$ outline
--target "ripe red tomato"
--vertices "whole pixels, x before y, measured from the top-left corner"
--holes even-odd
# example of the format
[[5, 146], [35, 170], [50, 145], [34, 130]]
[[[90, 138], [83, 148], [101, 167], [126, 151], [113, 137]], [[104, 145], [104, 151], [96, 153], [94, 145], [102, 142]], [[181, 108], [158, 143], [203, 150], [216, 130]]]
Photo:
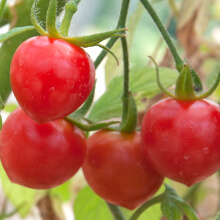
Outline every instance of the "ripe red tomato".
[[95, 79], [95, 72], [94, 63], [86, 52], [81, 48], [77, 46], [60, 39], [52, 39], [45, 36], [38, 36], [29, 39], [22, 43], [16, 51], [11, 62], [10, 76], [12, 89], [18, 102], [25, 112], [34, 120], [39, 123], [43, 123], [64, 117], [78, 108], [88, 97], [94, 85]]
[[86, 179], [91, 188], [102, 198], [113, 204], [119, 205], [128, 209], [134, 209], [143, 203], [152, 196], [153, 196], [163, 182], [163, 177], [154, 171], [146, 159], [141, 144], [140, 132], [128, 133], [115, 132], [103, 130], [101, 130], [89, 137], [87, 144], [88, 144], [87, 154], [83, 166], [83, 171]]
[[60, 185], [72, 177], [78, 170], [81, 167], [85, 157], [86, 149], [86, 138], [82, 131], [70, 123], [63, 119], [59, 119], [45, 124], [39, 124], [35, 122], [28, 116], [24, 112], [20, 107], [11, 114], [3, 125], [0, 135], [0, 156], [2, 164], [10, 180], [15, 183], [28, 187], [38, 189], [48, 189]]
[[157, 171], [162, 175], [174, 180], [190, 186], [206, 178], [216, 172], [220, 167], [220, 107], [215, 103], [207, 100], [187, 101], [180, 101], [169, 98], [161, 101], [152, 106], [146, 114], [143, 120], [141, 132], [142, 140], [147, 158], [155, 169]]

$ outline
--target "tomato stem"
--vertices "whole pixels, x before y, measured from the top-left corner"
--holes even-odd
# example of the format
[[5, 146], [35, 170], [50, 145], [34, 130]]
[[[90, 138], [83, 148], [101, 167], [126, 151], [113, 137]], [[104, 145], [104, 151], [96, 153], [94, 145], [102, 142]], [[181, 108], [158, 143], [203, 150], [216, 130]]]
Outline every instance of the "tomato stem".
[[146, 9], [157, 26], [167, 44], [174, 58], [176, 65], [177, 70], [180, 71], [181, 71], [184, 64], [184, 62], [181, 58], [178, 52], [177, 51], [176, 47], [174, 45], [168, 32], [162, 23], [159, 17], [156, 12], [152, 6], [149, 2], [148, 0], [140, 0], [140, 1]]
[[[123, 0], [122, 2], [120, 14], [118, 22], [116, 29], [123, 27], [125, 27], [125, 25], [127, 17], [128, 11], [130, 0]], [[107, 51], [103, 49], [96, 59], [94, 63], [95, 64], [95, 68], [99, 68], [98, 67], [102, 61], [105, 57], [107, 53]], [[106, 47], [110, 49], [112, 48], [112, 47], [115, 43], [119, 37], [115, 37], [113, 38], [112, 38], [107, 42]]]
[[121, 38], [122, 49], [123, 53], [124, 73], [123, 84], [123, 93], [122, 97], [123, 107], [122, 118], [122, 122], [126, 119], [128, 112], [129, 93], [129, 64], [128, 49], [127, 42], [126, 38]]
[[77, 10], [77, 7], [80, 1], [81, 0], [71, 0], [65, 4], [65, 13], [59, 30], [60, 34], [65, 37], [68, 36], [69, 29], [71, 22], [71, 20], [73, 16]]
[[152, 206], [158, 203], [161, 203], [163, 201], [165, 194], [165, 193], [162, 194], [153, 198], [145, 203], [136, 210], [130, 218], [129, 220], [137, 220], [142, 213], [147, 209]]
[[[174, 60], [175, 60], [176, 68], [180, 73], [184, 65], [185, 61], [181, 59], [181, 58], [168, 32], [163, 24], [160, 19], [156, 12], [148, 0], [140, 0], [140, 1], [143, 5], [150, 15], [154, 22], [157, 26], [163, 37], [173, 56]], [[196, 90], [197, 91], [199, 91], [203, 89], [202, 84], [200, 79], [196, 73], [193, 69], [191, 69], [192, 77], [193, 75], [193, 80]]]
[[106, 202], [107, 205], [111, 212], [114, 217], [115, 220], [126, 220], [124, 216], [119, 207], [110, 203]]

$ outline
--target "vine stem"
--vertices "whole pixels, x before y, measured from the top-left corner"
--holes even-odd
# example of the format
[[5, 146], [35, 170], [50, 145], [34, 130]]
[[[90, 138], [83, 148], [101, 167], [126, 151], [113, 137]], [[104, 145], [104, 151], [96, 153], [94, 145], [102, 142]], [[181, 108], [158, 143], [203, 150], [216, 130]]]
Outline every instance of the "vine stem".
[[[122, 0], [122, 2], [119, 19], [118, 22], [116, 29], [125, 27], [127, 17], [130, 1], [131, 0]], [[107, 204], [110, 210], [115, 218], [115, 220], [125, 220], [125, 218], [118, 206], [111, 204], [107, 202]], [[101, 50], [103, 51], [99, 54], [94, 63], [95, 64], [95, 68], [97, 68], [105, 57], [107, 53], [105, 50]], [[107, 42], [106, 47], [110, 49], [115, 43], [117, 41], [118, 37], [113, 37], [115, 38], [112, 38]], [[125, 44], [125, 46], [124, 50], [128, 50], [127, 49], [126, 44], [127, 44], [126, 40], [124, 43], [122, 40], [122, 45]], [[124, 51], [124, 52], [128, 54], [126, 51]], [[128, 68], [128, 63], [126, 65]]]
[[118, 206], [114, 205], [110, 203], [106, 202], [108, 207], [113, 215], [115, 220], [126, 220], [124, 216]]
[[[116, 29], [125, 27], [128, 11], [130, 0], [123, 0], [122, 2], [120, 14], [118, 22]], [[98, 67], [102, 61], [105, 57], [107, 53], [105, 50], [102, 50], [101, 52], [96, 59], [94, 63], [95, 64], [95, 68], [99, 68]], [[118, 38], [119, 37], [116, 37], [112, 38], [107, 42], [106, 47], [110, 49], [114, 45]]]
[[184, 62], [181, 58], [175, 46], [172, 41], [170, 36], [166, 29], [162, 23], [156, 12], [152, 6], [149, 2], [148, 0], [140, 0], [140, 1], [146, 9], [157, 26], [162, 35], [170, 50], [174, 58], [176, 66], [176, 68], [179, 72], [181, 71], [184, 64]]
[[123, 54], [124, 72], [123, 77], [124, 75], [123, 84], [123, 90], [122, 101], [123, 105], [122, 118], [122, 123], [127, 119], [129, 102], [129, 64], [128, 49], [127, 42], [126, 38], [121, 38], [122, 48]]
[[146, 211], [146, 209], [156, 204], [161, 202], [163, 199], [165, 194], [164, 193], [158, 196], [153, 198], [145, 203], [136, 210], [130, 218], [129, 220], [137, 220], [141, 214], [145, 211]]

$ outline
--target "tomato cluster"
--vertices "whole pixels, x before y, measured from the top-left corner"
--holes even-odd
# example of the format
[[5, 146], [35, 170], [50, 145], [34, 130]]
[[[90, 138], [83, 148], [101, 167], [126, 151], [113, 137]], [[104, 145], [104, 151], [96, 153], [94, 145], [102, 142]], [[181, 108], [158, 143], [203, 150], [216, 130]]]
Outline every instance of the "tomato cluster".
[[36, 36], [25, 41], [19, 46], [14, 55], [11, 63], [10, 76], [12, 89], [20, 107], [10, 115], [4, 124], [0, 136], [0, 153], [1, 161], [10, 180], [13, 182], [27, 187], [39, 189], [48, 189], [59, 185], [71, 178], [79, 169], [82, 165], [85, 157], [86, 149], [86, 138], [81, 130], [65, 120], [63, 118], [78, 108], [87, 98], [92, 90], [95, 80], [95, 70], [94, 63], [86, 52], [81, 48], [77, 46], [60, 39], [55, 39], [44, 36]]
[[128, 133], [119, 131], [101, 130], [92, 135], [87, 139], [82, 131], [63, 118], [78, 108], [88, 97], [94, 85], [95, 79], [95, 70], [93, 61], [84, 50], [63, 40], [39, 36], [28, 39], [22, 43], [15, 53], [12, 60], [10, 73], [12, 89], [21, 107], [14, 111], [8, 118], [4, 124], [0, 136], [0, 155], [1, 161], [10, 180], [15, 183], [28, 187], [38, 189], [47, 189], [57, 186], [71, 178], [82, 166], [84, 175], [88, 183], [97, 194], [108, 202], [130, 209], [138, 207], [154, 195], [161, 185], [165, 177], [190, 186], [210, 176], [220, 168], [220, 109], [218, 105], [206, 100], [180, 100], [171, 98], [160, 101], [151, 107], [147, 112], [143, 120], [141, 132], [132, 131]]

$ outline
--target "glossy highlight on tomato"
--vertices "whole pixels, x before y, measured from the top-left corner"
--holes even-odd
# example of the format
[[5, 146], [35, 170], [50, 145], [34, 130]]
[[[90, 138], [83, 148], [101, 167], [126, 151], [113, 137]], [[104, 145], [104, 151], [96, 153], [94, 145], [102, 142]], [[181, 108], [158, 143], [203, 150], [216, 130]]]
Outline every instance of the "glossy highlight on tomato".
[[81, 167], [85, 157], [86, 151], [86, 139], [84, 133], [79, 129], [64, 119], [60, 119], [44, 124], [39, 124], [34, 121], [20, 108], [19, 108], [12, 112], [3, 125], [0, 135], [0, 158], [3, 166], [10, 180], [15, 183], [31, 188], [40, 189], [48, 189], [60, 185], [72, 177], [79, 169]]
[[11, 63], [10, 76], [12, 89], [19, 104], [26, 113], [34, 120], [39, 123], [43, 123], [64, 117], [77, 109], [86, 100], [93, 88], [95, 80], [95, 69], [94, 64], [89, 55], [81, 48], [77, 46], [60, 39], [54, 39], [43, 36], [36, 36], [25, 41], [19, 46], [14, 55]]
[[170, 98], [161, 101], [152, 106], [145, 115], [143, 121], [141, 131], [142, 141], [147, 158], [158, 173], [164, 176], [189, 186], [201, 181], [213, 174], [220, 168], [220, 110], [219, 105], [213, 102], [207, 100], [185, 101], [181, 101]]
[[136, 208], [154, 195], [161, 185], [163, 181], [163, 177], [154, 171], [150, 164], [146, 161], [141, 143], [140, 132], [128, 133], [123, 133], [114, 131], [100, 130], [88, 138], [88, 146], [86, 158], [82, 168], [86, 179], [90, 187], [102, 198], [113, 204], [121, 206], [131, 210]]

